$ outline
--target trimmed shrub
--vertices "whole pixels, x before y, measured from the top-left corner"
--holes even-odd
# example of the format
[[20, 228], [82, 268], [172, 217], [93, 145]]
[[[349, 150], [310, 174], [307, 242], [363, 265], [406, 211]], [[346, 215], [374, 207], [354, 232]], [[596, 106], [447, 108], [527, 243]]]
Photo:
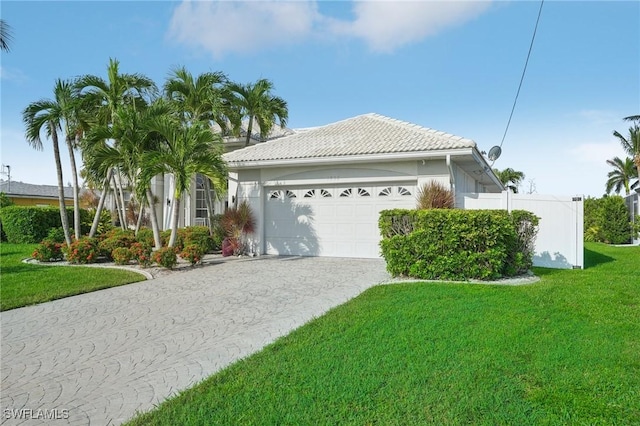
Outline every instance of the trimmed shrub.
[[[178, 251], [182, 250], [184, 246], [184, 241], [182, 236], [182, 232], [179, 228], [176, 234], [176, 238], [173, 249], [174, 248]], [[161, 234], [161, 238], [162, 244], [163, 246], [167, 246], [170, 239], [171, 231], [169, 228], [168, 230], [162, 231]]]
[[608, 196], [602, 198], [601, 205], [601, 216], [603, 220], [599, 223], [603, 238], [605, 243], [614, 244], [622, 244], [630, 242], [632, 234], [631, 218], [623, 197], [619, 196]]
[[120, 248], [129, 248], [132, 244], [136, 242], [133, 231], [127, 230], [115, 229], [112, 231], [108, 232], [106, 238], [99, 242], [99, 247], [101, 254], [111, 260], [115, 260], [112, 254], [115, 249]]
[[51, 239], [44, 239], [37, 247], [32, 254], [32, 258], [42, 262], [58, 261], [63, 259], [63, 255], [62, 248], [64, 244]]
[[58, 227], [56, 228], [51, 228], [48, 233], [46, 239], [59, 243], [65, 243], [65, 238], [64, 231], [62, 227]]
[[152, 261], [151, 257], [152, 249], [151, 247], [139, 242], [136, 242], [131, 245], [130, 250], [132, 254], [132, 258], [142, 267], [147, 267], [151, 265]]
[[138, 230], [138, 234], [135, 237], [136, 241], [146, 246], [153, 247], [155, 246], [155, 242], [153, 237], [153, 233], [152, 229], [148, 228], [142, 228]]
[[60, 212], [58, 208], [22, 206], [10, 206], [0, 209], [0, 213], [4, 231], [7, 237], [8, 243], [37, 243], [46, 238], [48, 233], [51, 228], [61, 227]]
[[116, 264], [121, 265], [125, 265], [129, 264], [133, 257], [132, 251], [126, 247], [118, 247], [113, 250], [111, 254], [113, 259]]
[[222, 215], [214, 215], [212, 219], [212, 227], [211, 236], [213, 243], [213, 250], [221, 250], [223, 241], [226, 236], [226, 233], [224, 229], [221, 224]]
[[191, 226], [179, 230], [183, 244], [185, 248], [190, 245], [198, 245], [204, 254], [214, 250], [214, 242], [210, 235], [208, 226]]
[[164, 247], [152, 253], [152, 260], [159, 265], [164, 267], [168, 269], [172, 269], [177, 263], [177, 257], [175, 249], [170, 247]]
[[389, 210], [381, 212], [379, 224], [383, 239], [381, 243], [382, 254], [386, 261], [388, 271], [394, 276], [408, 276], [424, 279], [437, 279], [458, 280], [479, 279], [484, 280], [515, 275], [524, 271], [531, 265], [537, 218], [529, 212], [517, 212], [514, 216], [503, 210], [459, 210], [433, 209], [431, 210]]
[[423, 185], [418, 189], [417, 198], [417, 209], [452, 209], [454, 206], [454, 196], [452, 191], [440, 182], [433, 180]]
[[181, 258], [189, 261], [192, 266], [201, 262], [204, 252], [201, 245], [195, 244], [190, 244], [185, 246], [180, 255]]
[[65, 254], [68, 261], [72, 263], [77, 263], [84, 264], [96, 262], [100, 252], [98, 245], [98, 240], [95, 238], [84, 237], [80, 239], [73, 241], [70, 247], [63, 247], [63, 251]]

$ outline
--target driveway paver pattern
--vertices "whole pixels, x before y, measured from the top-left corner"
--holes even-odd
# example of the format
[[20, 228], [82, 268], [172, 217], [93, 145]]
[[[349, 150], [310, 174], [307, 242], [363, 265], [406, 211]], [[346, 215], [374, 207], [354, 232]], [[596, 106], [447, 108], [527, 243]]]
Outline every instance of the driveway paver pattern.
[[3, 425], [25, 424], [118, 425], [131, 418], [138, 411], [147, 411], [178, 391], [190, 387], [235, 361], [251, 354], [330, 309], [356, 296], [367, 288], [390, 279], [383, 260], [265, 256], [230, 260], [151, 280], [0, 313], [1, 336], [0, 399]]

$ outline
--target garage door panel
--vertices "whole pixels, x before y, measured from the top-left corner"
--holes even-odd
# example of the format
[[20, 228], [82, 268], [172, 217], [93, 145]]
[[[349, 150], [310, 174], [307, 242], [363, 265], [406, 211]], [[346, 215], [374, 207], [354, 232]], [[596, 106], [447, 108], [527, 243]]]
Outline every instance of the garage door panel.
[[[414, 196], [399, 196], [399, 186], [415, 194], [415, 183], [395, 184], [381, 184], [364, 187], [354, 186], [350, 188], [340, 187], [319, 186], [306, 188], [294, 187], [277, 188], [282, 195], [290, 191], [298, 196], [284, 200], [265, 199], [265, 248], [268, 254], [308, 255], [375, 258], [380, 257], [378, 221], [380, 211], [385, 209], [406, 208], [415, 208]], [[320, 194], [331, 194], [331, 197], [321, 197]], [[303, 197], [308, 193], [314, 196]], [[349, 196], [338, 196], [345, 193]]]

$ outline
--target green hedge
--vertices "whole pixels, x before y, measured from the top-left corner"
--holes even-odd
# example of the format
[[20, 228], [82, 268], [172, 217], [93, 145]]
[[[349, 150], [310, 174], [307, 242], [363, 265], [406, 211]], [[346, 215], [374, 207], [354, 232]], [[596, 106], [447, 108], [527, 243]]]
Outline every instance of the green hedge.
[[471, 279], [493, 279], [505, 276], [513, 276], [527, 271], [532, 264], [533, 246], [538, 218], [529, 212], [515, 211], [510, 214], [503, 210], [454, 210], [444, 209], [422, 210], [405, 210], [397, 209], [380, 212], [379, 226], [383, 239], [381, 243], [382, 254], [386, 261], [388, 271], [394, 276], [406, 276], [424, 279], [464, 280]]
[[[59, 208], [51, 207], [15, 206], [9, 206], [0, 209], [0, 219], [2, 222], [2, 229], [5, 234], [9, 243], [38, 243], [44, 239], [52, 228], [62, 227]], [[90, 230], [93, 219], [93, 213], [82, 208], [80, 211], [81, 223], [81, 234], [87, 234]], [[71, 232], [73, 235], [73, 208], [67, 208], [67, 213]]]

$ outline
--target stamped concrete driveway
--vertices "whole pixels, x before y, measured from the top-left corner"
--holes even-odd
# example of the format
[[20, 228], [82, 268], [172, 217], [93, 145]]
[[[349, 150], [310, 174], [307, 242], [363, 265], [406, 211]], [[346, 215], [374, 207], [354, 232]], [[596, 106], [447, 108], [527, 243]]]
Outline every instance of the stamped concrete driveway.
[[178, 391], [189, 387], [236, 360], [248, 355], [330, 309], [352, 298], [371, 286], [389, 279], [383, 260], [365, 259], [260, 257], [227, 261], [153, 280], [105, 290], [1, 313], [1, 424], [49, 424], [102, 425], [121, 424], [139, 411], [146, 411]]

